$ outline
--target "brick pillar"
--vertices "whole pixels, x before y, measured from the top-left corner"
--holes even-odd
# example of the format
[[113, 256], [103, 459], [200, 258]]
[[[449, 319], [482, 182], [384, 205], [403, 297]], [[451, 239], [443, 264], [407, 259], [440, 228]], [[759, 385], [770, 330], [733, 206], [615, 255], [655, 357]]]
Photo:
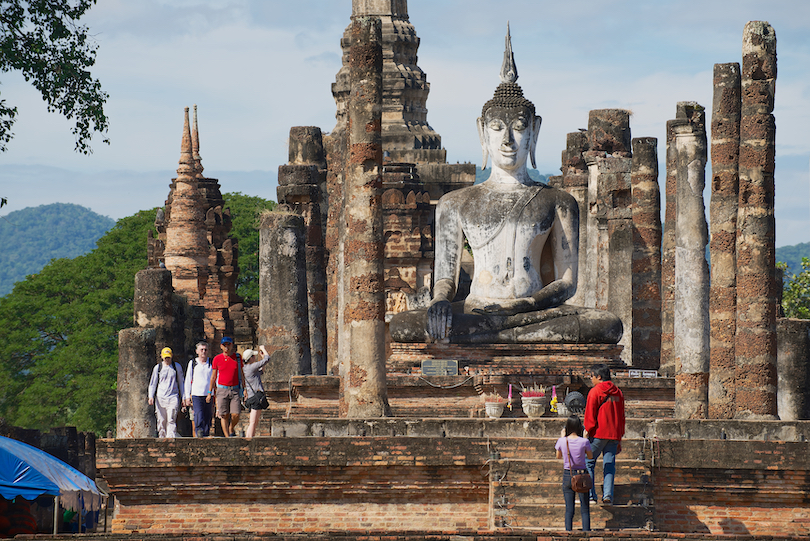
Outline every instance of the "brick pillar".
[[706, 418], [708, 414], [709, 328], [708, 298], [709, 294], [709, 273], [705, 252], [708, 241], [708, 227], [706, 222], [703, 195], [705, 184], [705, 167], [707, 159], [707, 147], [705, 127], [705, 114], [703, 108], [695, 102], [679, 102], [674, 125], [677, 172], [676, 259], [675, 268], [674, 337], [676, 397], [675, 416], [682, 419]]
[[652, 137], [632, 139], [633, 155], [631, 178], [632, 188], [633, 255], [632, 278], [633, 320], [632, 335], [632, 366], [636, 368], [651, 369], [658, 369], [660, 361], [661, 337], [661, 241], [662, 231], [660, 213], [661, 208], [658, 178], [657, 139]]
[[776, 74], [776, 37], [773, 28], [765, 22], [755, 21], [746, 24], [743, 36], [743, 57], [741, 78], [742, 94], [739, 171], [739, 203], [737, 223], [737, 315], [735, 349], [737, 369], [736, 408], [735, 418], [772, 419], [777, 415], [776, 332], [775, 242], [774, 201], [775, 127], [773, 112]]
[[675, 271], [675, 239], [677, 168], [673, 126], [674, 120], [669, 120], [666, 125], [666, 164], [665, 197], [666, 202], [664, 224], [662, 239], [662, 271], [661, 358], [659, 371], [663, 376], [671, 377], [675, 375], [674, 343], [674, 305]]
[[343, 398], [341, 409], [349, 418], [383, 417], [391, 414], [387, 399], [385, 362], [385, 340], [384, 241], [381, 199], [382, 147], [381, 121], [382, 103], [382, 36], [380, 19], [375, 17], [358, 17], [352, 21], [350, 58], [351, 76], [351, 95], [349, 103], [349, 158], [346, 169], [344, 267], [345, 310], [343, 323], [348, 328], [349, 348], [341, 347]]
[[[588, 213], [588, 168], [583, 155], [588, 149], [588, 137], [587, 132], [574, 132], [567, 134], [566, 150], [562, 154], [562, 169], [563, 174], [560, 178], [560, 187], [569, 193], [576, 199], [579, 209], [579, 235], [578, 258], [577, 289], [575, 295], [566, 303], [575, 306], [584, 306], [586, 285], [586, 276], [589, 265], [587, 245], [588, 239], [587, 219]], [[551, 186], [551, 177], [548, 182]]]
[[347, 136], [345, 128], [341, 126], [324, 139], [327, 161], [327, 181], [328, 209], [325, 233], [325, 244], [327, 259], [327, 297], [326, 330], [327, 375], [340, 375], [339, 352], [342, 343], [340, 339], [343, 328], [343, 312], [344, 308], [343, 293], [343, 245], [345, 237], [344, 200], [344, 185], [347, 150]]
[[273, 357], [272, 362], [265, 367], [264, 374], [268, 381], [286, 381], [293, 375], [311, 374], [312, 368], [309, 337], [306, 278], [305, 227], [303, 218], [295, 213], [281, 211], [277, 208], [275, 212], [263, 214], [260, 228], [259, 265], [260, 308], [257, 335], [258, 343], [264, 345]]
[[149, 268], [136, 273], [133, 302], [135, 327], [119, 331], [119, 360], [117, 384], [116, 438], [137, 438], [154, 437], [156, 433], [156, 420], [153, 406], [148, 405], [148, 386], [152, 370], [159, 359], [158, 351], [164, 347], [173, 347], [172, 328], [174, 321], [172, 299], [173, 293], [171, 272], [164, 268]]
[[[620, 318], [626, 331], [619, 342], [623, 347], [622, 360], [630, 365], [632, 361], [632, 285], [632, 213], [631, 209], [632, 195], [630, 176], [631, 170], [631, 141], [628, 111], [619, 109], [590, 110], [588, 129], [588, 148], [586, 155], [590, 172], [594, 172], [594, 158], [596, 179], [589, 177], [589, 204], [596, 200], [597, 240], [596, 308], [610, 311]], [[596, 198], [591, 200], [592, 190], [591, 183], [595, 180]]]
[[734, 342], [736, 325], [736, 240], [739, 186], [738, 167], [739, 163], [740, 111], [741, 106], [740, 67], [738, 63], [714, 65], [714, 90], [711, 126], [711, 151], [712, 167], [710, 217], [711, 233], [710, 250], [711, 272], [710, 307], [711, 340], [709, 390], [709, 418], [733, 419], [736, 375]]
[[316, 127], [294, 127], [290, 129], [289, 144], [289, 164], [279, 166], [278, 183], [278, 203], [289, 205], [304, 218], [306, 230], [306, 263], [310, 345], [313, 374], [326, 374], [326, 278], [325, 255], [320, 205], [321, 195], [321, 186], [326, 182], [326, 166], [321, 131]]
[[785, 421], [806, 420], [810, 419], [810, 394], [807, 390], [810, 386], [810, 332], [810, 321], [806, 320], [778, 318], [777, 325], [778, 400], [778, 415], [780, 420]]

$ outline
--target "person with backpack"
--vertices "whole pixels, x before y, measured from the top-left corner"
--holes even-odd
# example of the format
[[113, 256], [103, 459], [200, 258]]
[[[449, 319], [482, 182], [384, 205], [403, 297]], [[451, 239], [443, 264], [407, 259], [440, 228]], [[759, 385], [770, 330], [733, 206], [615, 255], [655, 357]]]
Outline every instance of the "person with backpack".
[[173, 361], [173, 354], [171, 348], [166, 347], [161, 350], [161, 361], [153, 369], [148, 389], [148, 403], [155, 406], [158, 434], [158, 438], [177, 438], [177, 417], [181, 403], [181, 395], [184, 388], [184, 377], [182, 368], [179, 363]]
[[193, 408], [194, 434], [196, 438], [209, 437], [213, 417], [212, 404], [206, 400], [210, 392], [209, 388], [212, 369], [212, 359], [208, 355], [208, 342], [201, 341], [196, 344], [196, 356], [189, 361], [186, 373], [185, 388], [185, 405]]

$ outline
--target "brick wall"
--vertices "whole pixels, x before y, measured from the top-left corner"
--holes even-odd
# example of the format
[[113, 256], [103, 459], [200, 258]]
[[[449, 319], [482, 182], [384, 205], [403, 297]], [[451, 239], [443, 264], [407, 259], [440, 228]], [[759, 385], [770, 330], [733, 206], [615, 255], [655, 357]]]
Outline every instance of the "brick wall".
[[658, 443], [660, 447], [656, 453], [657, 464], [653, 469], [657, 528], [663, 531], [692, 532], [719, 534], [790, 535], [807, 535], [810, 531], [810, 460], [807, 442], [731, 441], [725, 440], [675, 440]]

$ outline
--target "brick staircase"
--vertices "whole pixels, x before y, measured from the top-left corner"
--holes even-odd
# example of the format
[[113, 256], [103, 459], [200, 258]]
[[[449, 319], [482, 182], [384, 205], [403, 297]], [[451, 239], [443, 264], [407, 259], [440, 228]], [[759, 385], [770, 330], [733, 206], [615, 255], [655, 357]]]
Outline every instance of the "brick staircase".
[[[547, 530], [563, 529], [565, 506], [561, 489], [562, 469], [562, 460], [556, 459], [554, 450], [555, 438], [540, 438], [524, 456], [500, 457], [497, 448], [493, 449], [489, 463], [490, 495], [494, 527], [500, 529], [523, 530]], [[623, 444], [623, 451], [617, 457], [617, 471], [615, 479], [614, 504], [610, 506], [590, 504], [591, 526], [592, 530], [648, 529], [653, 519], [653, 501], [650, 480], [651, 470], [649, 453], [640, 453], [642, 448], [640, 440], [625, 440]], [[574, 530], [581, 530], [580, 505], [577, 497], [574, 519]], [[597, 465], [596, 476], [597, 492], [601, 498], [601, 458]]]

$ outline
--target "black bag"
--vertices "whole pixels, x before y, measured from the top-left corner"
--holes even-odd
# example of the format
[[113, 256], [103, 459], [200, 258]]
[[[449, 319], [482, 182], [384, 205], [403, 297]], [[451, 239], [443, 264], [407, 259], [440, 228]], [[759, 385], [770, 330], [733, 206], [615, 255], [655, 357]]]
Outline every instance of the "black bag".
[[[575, 469], [571, 468], [571, 487], [574, 492], [579, 493], [588, 493], [594, 485], [591, 477], [587, 470]], [[566, 439], [566, 444], [569, 460], [569, 465], [573, 465], [573, 461], [571, 456], [570, 449], [567, 438]]]
[[245, 401], [245, 406], [247, 409], [262, 410], [269, 408], [269, 403], [264, 392], [265, 391], [258, 390]]

